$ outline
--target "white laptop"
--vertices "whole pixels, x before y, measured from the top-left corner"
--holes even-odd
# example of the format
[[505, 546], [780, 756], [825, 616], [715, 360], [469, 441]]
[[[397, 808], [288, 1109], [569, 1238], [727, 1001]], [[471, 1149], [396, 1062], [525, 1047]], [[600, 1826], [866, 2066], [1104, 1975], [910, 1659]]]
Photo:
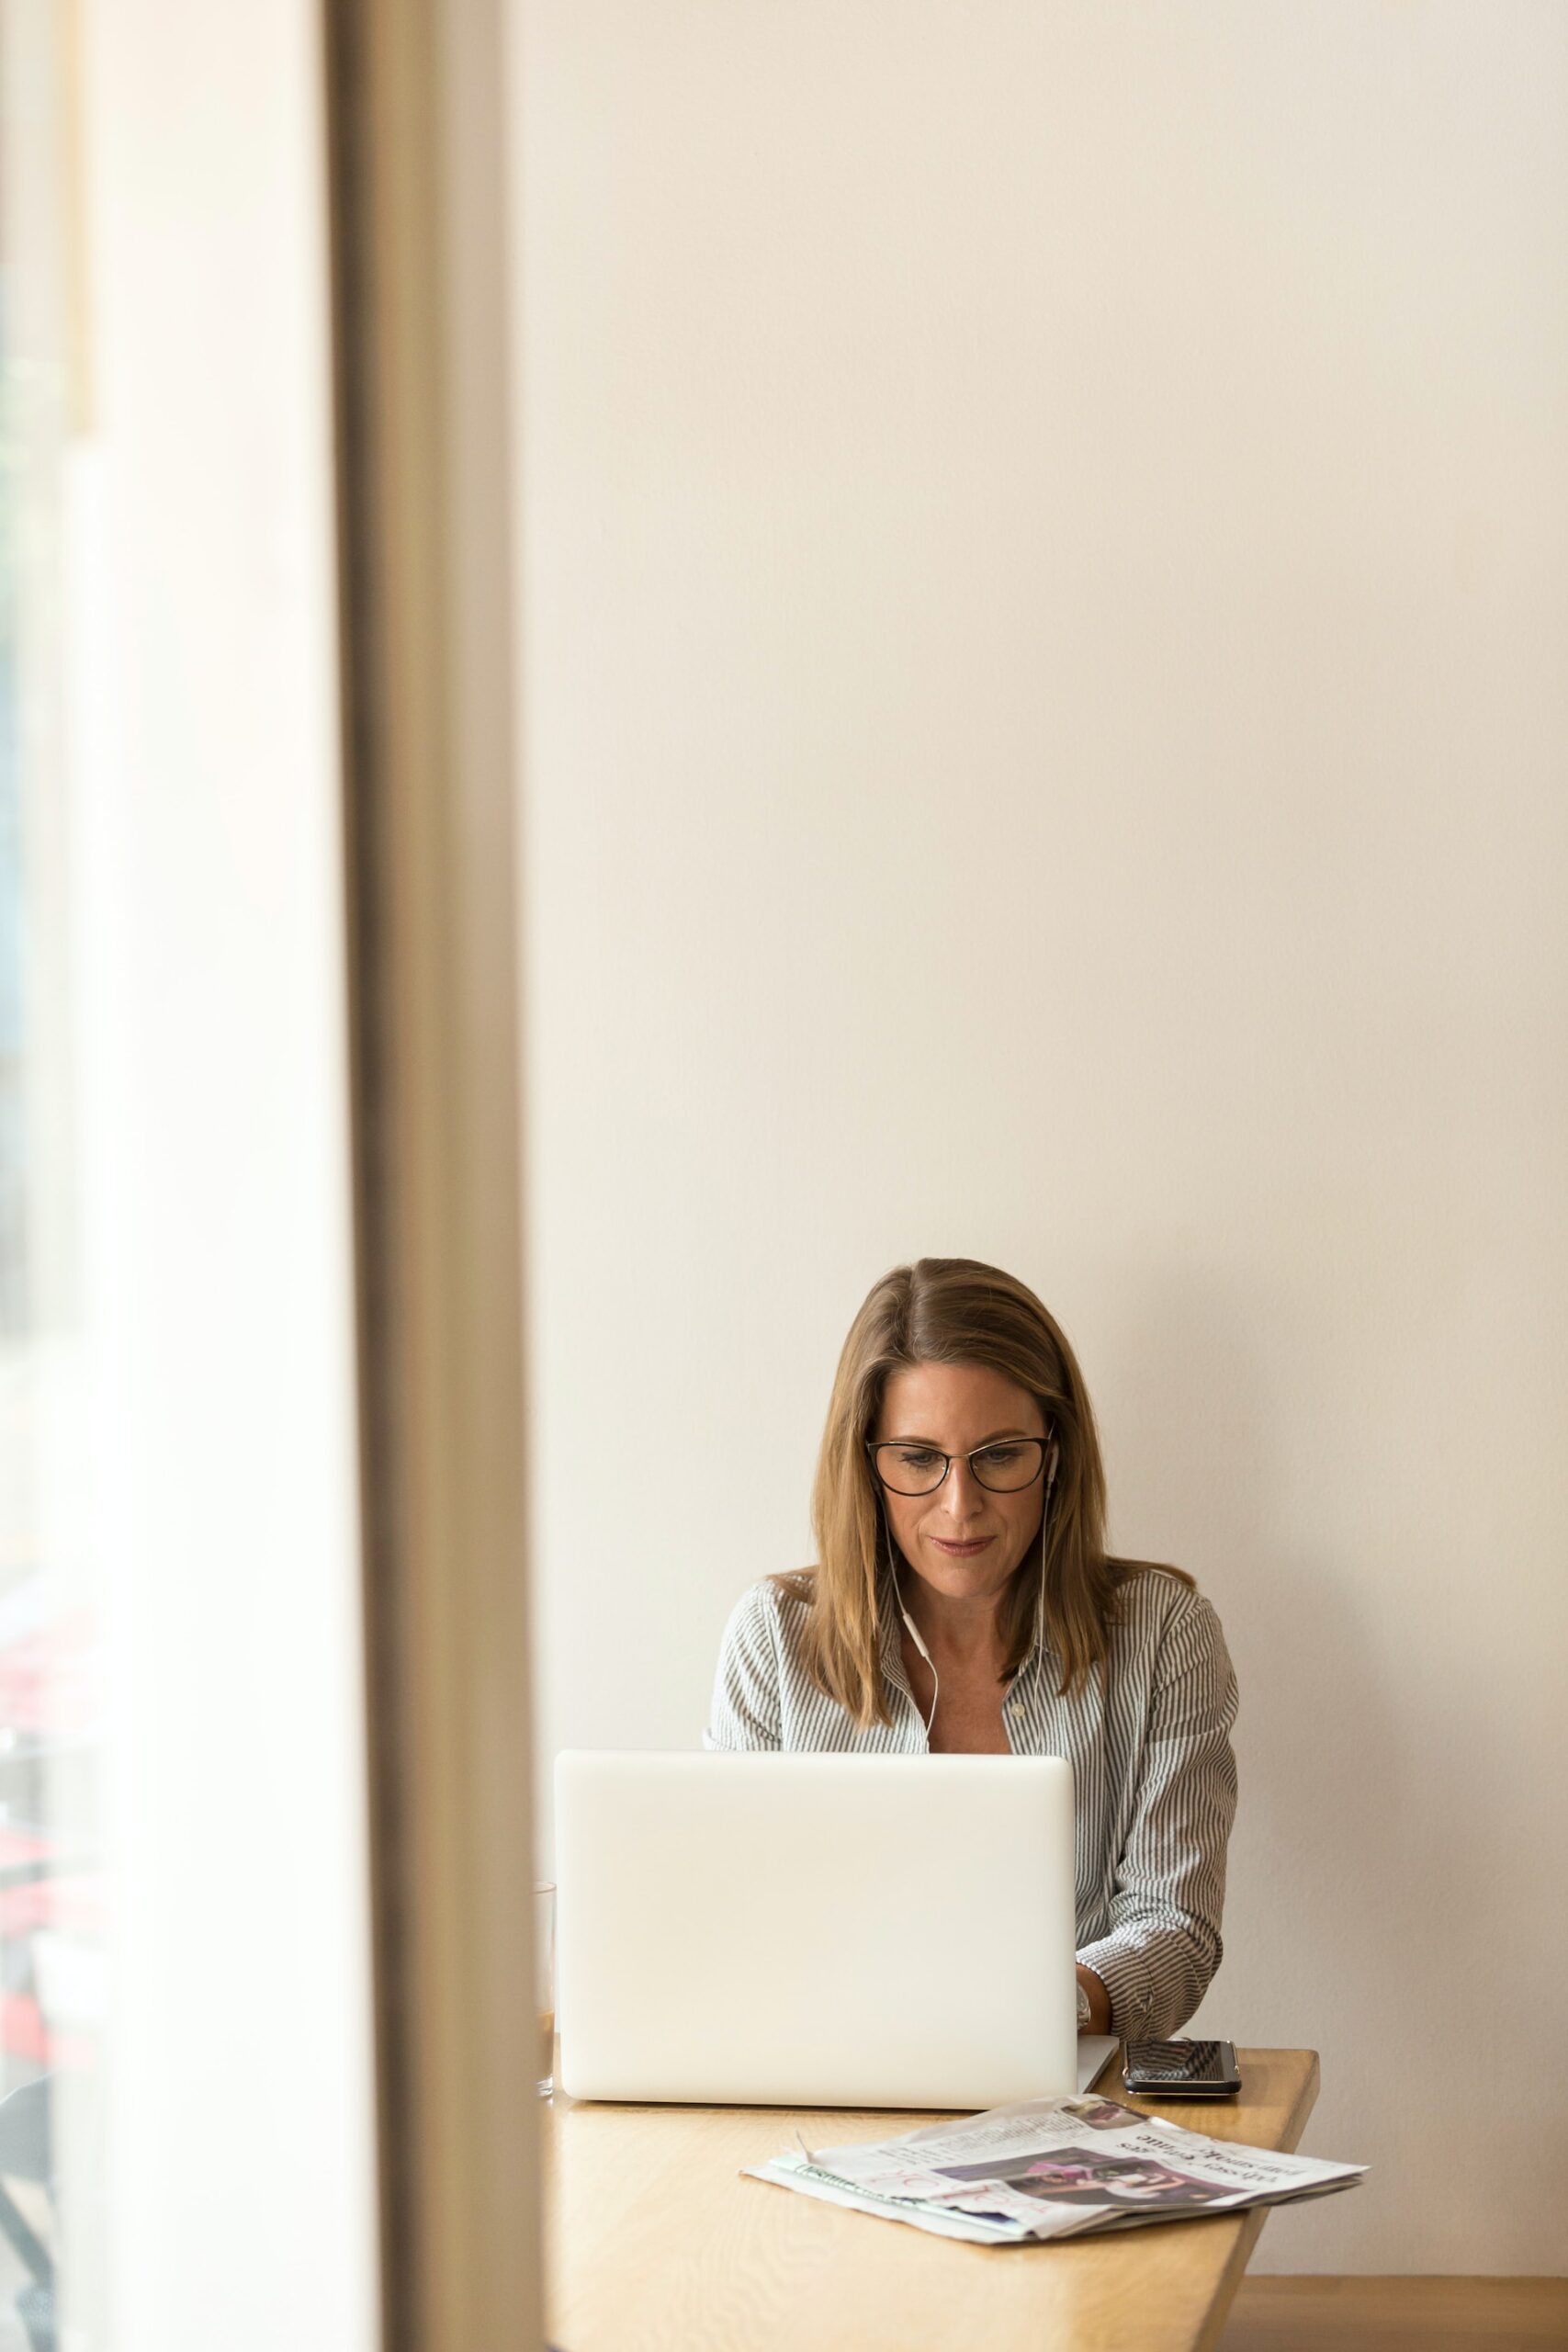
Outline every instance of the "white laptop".
[[1076, 2022], [1072, 1774], [1055, 1758], [564, 1752], [556, 1760], [559, 2087], [578, 2099], [975, 2109], [1032, 2097], [1070, 2094], [1093, 2075], [1112, 2045], [1100, 2041], [1081, 2065]]

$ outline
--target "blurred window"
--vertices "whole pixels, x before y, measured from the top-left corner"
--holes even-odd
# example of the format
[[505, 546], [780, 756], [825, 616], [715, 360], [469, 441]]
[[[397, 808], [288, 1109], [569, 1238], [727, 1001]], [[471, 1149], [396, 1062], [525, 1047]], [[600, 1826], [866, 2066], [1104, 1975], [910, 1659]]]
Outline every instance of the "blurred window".
[[72, 61], [69, 10], [0, 0], [0, 2352], [101, 2343], [101, 2047], [106, 1972], [98, 1807], [102, 1718], [91, 1521], [76, 1156], [71, 755], [67, 719], [73, 580], [68, 517], [73, 450], [84, 422]]

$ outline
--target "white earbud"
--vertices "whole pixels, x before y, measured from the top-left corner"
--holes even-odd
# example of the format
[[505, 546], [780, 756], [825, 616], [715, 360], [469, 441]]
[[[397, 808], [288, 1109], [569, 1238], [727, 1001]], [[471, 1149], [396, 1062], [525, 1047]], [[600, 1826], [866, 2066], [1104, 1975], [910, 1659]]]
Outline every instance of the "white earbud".
[[895, 1592], [898, 1601], [900, 1614], [917, 1649], [931, 1670], [933, 1682], [933, 1695], [931, 1713], [925, 1719], [925, 1727], [929, 1736], [934, 1715], [938, 1693], [938, 1679], [935, 1668], [925, 1644], [903, 1603], [895, 1575]]
[[938, 1690], [938, 1680], [934, 1664], [919, 1633], [903, 1602], [897, 1568], [897, 1552], [885, 1502], [882, 1506], [884, 1524], [887, 1538], [889, 1563], [895, 1598], [902, 1620], [918, 1651], [932, 1671], [933, 1693], [931, 1713], [924, 1718], [928, 1739], [934, 1717]]
[[1059, 1456], [1059, 1445], [1054, 1442], [1050, 1448], [1043, 1501], [1041, 1535], [1042, 1576], [1036, 1594], [1035, 1611], [1036, 1623], [1035, 1640], [1037, 1646], [1043, 1644], [1044, 1606], [1044, 1564], [1051, 1498], [1056, 1474]]

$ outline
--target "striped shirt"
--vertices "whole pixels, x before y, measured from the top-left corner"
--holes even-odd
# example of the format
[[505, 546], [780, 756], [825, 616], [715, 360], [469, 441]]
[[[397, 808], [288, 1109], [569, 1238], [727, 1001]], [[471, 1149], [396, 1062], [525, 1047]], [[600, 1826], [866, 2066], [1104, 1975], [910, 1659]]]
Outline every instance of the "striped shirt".
[[[1111, 2030], [1124, 2041], [1167, 2038], [1192, 2016], [1220, 1963], [1225, 1851], [1236, 1802], [1236, 1769], [1229, 1735], [1238, 1707], [1235, 1676], [1214, 1608], [1175, 1577], [1156, 1570], [1138, 1575], [1119, 1589], [1111, 1625], [1109, 1667], [1069, 1698], [1057, 1695], [1061, 1670], [1038, 1623], [1033, 1648], [1010, 1688], [1002, 1716], [1012, 1752], [1066, 1758], [1074, 1769], [1077, 1961], [1102, 1979], [1110, 1995]], [[893, 1723], [862, 1727], [807, 1679], [800, 1642], [809, 1606], [766, 1579], [749, 1588], [733, 1610], [724, 1634], [705, 1749], [928, 1753], [927, 1731], [903, 1668], [898, 1618], [889, 1600], [884, 1610], [881, 1659]]]

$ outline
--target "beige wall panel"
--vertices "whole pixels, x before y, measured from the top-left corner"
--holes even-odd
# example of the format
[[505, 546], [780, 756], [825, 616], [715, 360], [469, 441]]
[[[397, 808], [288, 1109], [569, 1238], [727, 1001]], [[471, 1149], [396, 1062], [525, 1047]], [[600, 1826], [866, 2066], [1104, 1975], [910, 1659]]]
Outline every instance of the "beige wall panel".
[[1561, 1301], [1568, 1261], [1568, 16], [1534, 5], [871, 6], [524, 0], [519, 172], [535, 1389], [542, 1770], [563, 1743], [694, 1744], [726, 1610], [747, 1581], [807, 1557], [807, 1487], [839, 1340], [874, 1276], [919, 1250], [993, 1257], [1031, 1281], [1066, 1321], [1104, 1420], [1117, 1542], [1191, 1568], [1223, 1612], [1244, 1694], [1227, 1958], [1201, 2020], [1247, 2043], [1320, 2047], [1325, 2086], [1309, 2143], [1375, 2166], [1358, 2196], [1277, 2218], [1259, 2258], [1280, 2271], [1551, 2271], [1562, 2249], [1546, 2191], [1502, 2185], [1505, 2125], [1488, 2105], [1508, 2057], [1509, 2120], [1561, 2156], [1565, 1464]]

